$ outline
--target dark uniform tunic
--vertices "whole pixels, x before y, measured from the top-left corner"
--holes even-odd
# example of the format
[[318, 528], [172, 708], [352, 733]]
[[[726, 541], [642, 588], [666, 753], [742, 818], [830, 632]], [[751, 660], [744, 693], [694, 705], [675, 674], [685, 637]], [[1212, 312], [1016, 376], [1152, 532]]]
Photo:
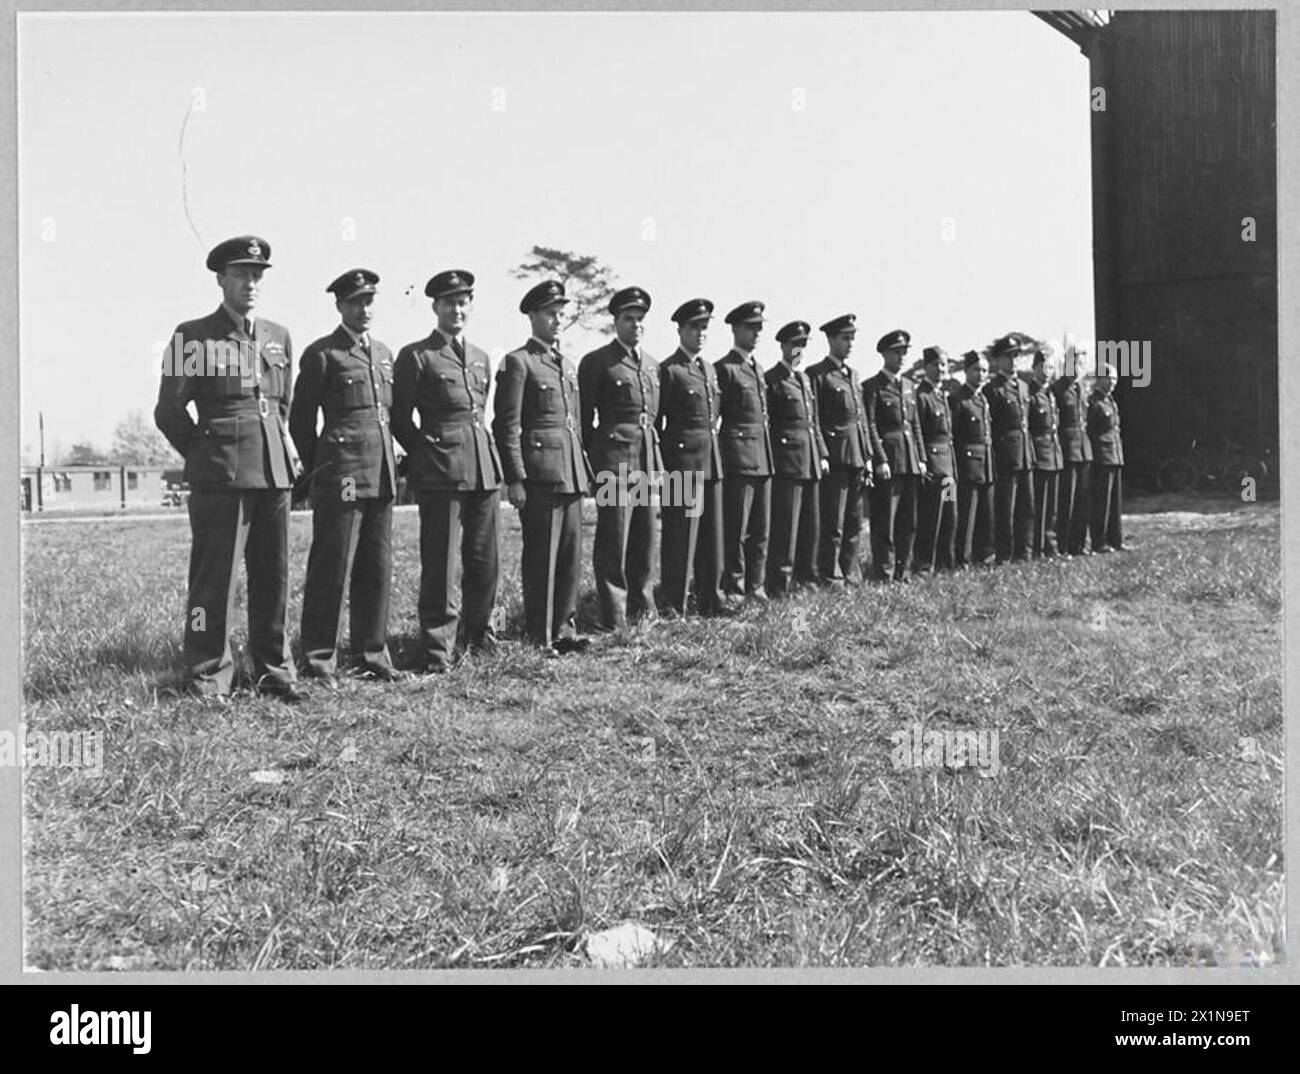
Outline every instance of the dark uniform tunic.
[[771, 508], [771, 540], [767, 574], [767, 591], [772, 595], [787, 593], [794, 584], [815, 584], [817, 580], [816, 560], [819, 538], [817, 484], [821, 476], [821, 464], [828, 456], [816, 409], [816, 395], [803, 371], [794, 370], [782, 360], [765, 373], [768, 409], [775, 468]]
[[523, 546], [521, 562], [526, 635], [542, 646], [576, 636], [575, 618], [581, 573], [581, 499], [592, 487], [593, 475], [580, 439], [580, 402], [576, 366], [555, 347], [549, 347], [534, 337], [505, 356], [497, 375], [493, 428], [507, 484], [523, 482], [527, 499], [521, 513]]
[[700, 356], [690, 356], [680, 349], [659, 365], [660, 403], [658, 426], [665, 470], [662, 513], [661, 582], [664, 605], [679, 614], [685, 614], [688, 583], [692, 578], [697, 610], [707, 616], [722, 611], [721, 583], [723, 551], [722, 464], [718, 434], [719, 390], [714, 367]]
[[593, 548], [593, 566], [602, 625], [610, 630], [654, 612], [652, 569], [657, 549], [655, 511], [650, 499], [651, 482], [656, 482], [663, 467], [655, 425], [659, 408], [659, 363], [639, 348], [635, 356], [617, 339], [582, 358], [578, 368], [582, 421], [582, 440], [597, 478], [597, 522]]
[[960, 566], [983, 563], [993, 554], [993, 514], [994, 462], [988, 401], [983, 392], [964, 384], [953, 391], [949, 399], [952, 422], [955, 466], [958, 484], [957, 538], [955, 544], [955, 561]]
[[1090, 524], [1092, 551], [1119, 550], [1123, 547], [1121, 522], [1123, 453], [1118, 406], [1112, 394], [1094, 390], [1089, 399], [1087, 419], [1087, 430], [1093, 454]]
[[719, 441], [724, 471], [723, 486], [724, 552], [723, 589], [726, 593], [764, 597], [771, 501], [771, 480], [774, 464], [767, 410], [766, 384], [755, 358], [733, 350], [715, 364], [720, 397], [719, 408], [721, 422]]
[[1019, 375], [993, 374], [983, 389], [989, 403], [995, 458], [994, 515], [995, 547], [998, 562], [1026, 558], [1029, 554], [1034, 515], [1033, 479], [1033, 447], [1028, 428], [1029, 400], [1028, 387]]
[[1062, 454], [1063, 468], [1060, 479], [1055, 531], [1058, 550], [1075, 555], [1084, 553], [1088, 526], [1092, 450], [1086, 427], [1087, 403], [1081, 383], [1073, 376], [1058, 378], [1051, 387], [1058, 406], [1058, 433]]
[[[184, 656], [197, 689], [206, 693], [230, 693], [234, 668], [227, 634], [235, 596], [235, 567], [244, 558], [248, 580], [249, 649], [256, 685], [273, 689], [296, 681], [286, 637], [288, 581], [288, 521], [294, 472], [287, 427], [292, 380], [292, 346], [286, 328], [258, 317], [251, 333], [224, 304], [208, 316], [178, 325], [166, 352], [154, 418], [159, 429], [185, 460], [184, 477], [191, 489], [188, 505], [192, 534]], [[192, 420], [185, 406], [193, 400], [199, 420]]]
[[[444, 671], [461, 651], [490, 645], [495, 635], [492, 620], [499, 576], [498, 529], [499, 500], [503, 471], [498, 451], [486, 425], [486, 402], [490, 380], [488, 354], [472, 344], [457, 341], [435, 328], [429, 337], [401, 348], [395, 366], [393, 432], [408, 454], [408, 484], [419, 504], [421, 569], [418, 611], [426, 668]], [[418, 429], [412, 420], [419, 413]]]
[[820, 536], [817, 567], [823, 582], [857, 585], [860, 581], [859, 544], [862, 525], [863, 491], [872, 484], [870, 441], [858, 383], [851, 368], [844, 363], [828, 356], [807, 370], [830, 465], [828, 473], [820, 482], [819, 507]]
[[957, 498], [952, 439], [951, 415], [947, 398], [942, 388], [933, 384], [927, 379], [918, 384], [915, 395], [928, 475], [920, 484], [918, 496], [918, 525], [914, 568], [921, 573], [939, 569], [951, 569], [954, 565]]
[[[288, 424], [310, 484], [313, 507], [313, 537], [309, 554], [301, 623], [302, 651], [309, 674], [330, 675], [335, 671], [343, 601], [349, 595], [352, 661], [363, 668], [392, 668], [386, 642], [392, 577], [391, 530], [396, 468], [389, 423], [393, 372], [392, 353], [379, 341], [370, 339], [368, 351], [342, 324], [329, 335], [312, 342], [302, 354]], [[317, 434], [317, 414], [324, 410], [324, 425]]]
[[1055, 396], [1046, 384], [1031, 383], [1030, 387], [1029, 433], [1033, 446], [1033, 481], [1035, 510], [1032, 537], [1032, 549], [1035, 556], [1053, 556], [1057, 552], [1052, 536], [1062, 462], [1062, 452], [1058, 437], [1059, 422]]
[[870, 494], [873, 576], [879, 581], [900, 580], [907, 576], [912, 552], [917, 519], [917, 485], [920, 478], [922, 458], [922, 436], [917, 414], [915, 392], [911, 381], [901, 376], [892, 377], [883, 370], [863, 382], [863, 398], [874, 466], [889, 464], [890, 478], [876, 481]]

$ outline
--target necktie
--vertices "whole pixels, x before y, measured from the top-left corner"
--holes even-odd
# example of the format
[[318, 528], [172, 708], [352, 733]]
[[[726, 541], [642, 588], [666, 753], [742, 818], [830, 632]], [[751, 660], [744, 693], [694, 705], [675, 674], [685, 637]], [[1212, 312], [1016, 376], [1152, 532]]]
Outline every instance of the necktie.
[[244, 331], [251, 339], [254, 335], [254, 322], [252, 318], [244, 318]]
[[465, 360], [465, 354], [463, 342], [457, 338], [452, 341], [453, 345], [453, 349], [459, 361], [463, 364]]
[[370, 353], [370, 344], [367, 336], [363, 335], [358, 338], [358, 345], [362, 352], [368, 357]]

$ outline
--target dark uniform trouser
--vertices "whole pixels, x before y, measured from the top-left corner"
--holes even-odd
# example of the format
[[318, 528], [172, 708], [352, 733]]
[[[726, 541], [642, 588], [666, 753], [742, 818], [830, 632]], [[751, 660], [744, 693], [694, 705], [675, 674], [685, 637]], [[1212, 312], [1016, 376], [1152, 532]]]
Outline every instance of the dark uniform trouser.
[[215, 490], [192, 490], [188, 503], [192, 534], [187, 615], [183, 653], [199, 690], [206, 693], [230, 693], [233, 677], [233, 664], [228, 635], [229, 622], [233, 609], [238, 561], [243, 555], [248, 579], [248, 649], [252, 660], [255, 683], [262, 686], [293, 682], [296, 678], [287, 642], [289, 489]]
[[949, 475], [937, 479], [921, 481], [918, 496], [918, 525], [916, 541], [916, 571], [921, 572], [953, 568], [955, 556], [954, 548], [957, 510], [956, 480]]
[[967, 565], [985, 560], [993, 554], [993, 483], [983, 484], [959, 479], [958, 486], [958, 518], [955, 557], [958, 565]]
[[997, 475], [994, 485], [995, 550], [998, 562], [1011, 558], [1023, 558], [1029, 553], [1034, 514], [1034, 490], [1031, 470], [1021, 470]]
[[901, 579], [907, 572], [912, 552], [917, 520], [917, 475], [893, 475], [888, 480], [878, 481], [869, 494], [873, 575], [881, 580], [891, 577]]
[[[717, 480], [700, 480], [691, 485], [691, 495], [696, 498], [693, 504], [664, 505], [661, 510], [663, 530], [661, 553], [661, 576], [662, 594], [665, 605], [679, 614], [685, 614], [688, 577], [692, 577], [697, 609], [702, 614], [716, 613], [721, 609], [722, 599], [720, 590], [723, 546], [722, 513], [722, 483]], [[664, 488], [687, 488], [667, 481]]]
[[426, 666], [447, 668], [455, 651], [481, 644], [493, 633], [491, 619], [496, 597], [498, 574], [498, 536], [499, 490], [472, 490], [435, 489], [419, 491], [421, 576], [418, 603], [418, 612]]
[[1071, 463], [1067, 462], [1060, 476], [1058, 500], [1055, 528], [1057, 548], [1075, 554], [1081, 553], [1084, 549], [1088, 528], [1090, 505], [1089, 495], [1091, 462]]
[[523, 549], [521, 559], [525, 630], [528, 640], [541, 645], [550, 645], [555, 639], [576, 636], [574, 619], [578, 600], [581, 566], [581, 493], [560, 493], [538, 484], [525, 482], [526, 499], [521, 515]]
[[778, 474], [773, 477], [771, 512], [771, 540], [767, 571], [767, 589], [771, 595], [789, 592], [793, 584], [812, 584], [816, 582], [816, 560], [819, 537], [819, 510], [817, 480], [798, 479]]
[[859, 468], [832, 465], [828, 473], [820, 479], [819, 508], [820, 537], [818, 555], [818, 569], [823, 581], [847, 580], [853, 583], [860, 581], [858, 553], [862, 519], [862, 502], [864, 471]]
[[1091, 480], [1091, 511], [1090, 515], [1091, 545], [1094, 552], [1105, 545], [1117, 549], [1122, 548], [1121, 515], [1122, 487], [1122, 466], [1094, 464]]
[[596, 529], [593, 544], [593, 566], [602, 624], [609, 629], [621, 626], [630, 618], [634, 621], [653, 610], [652, 567], [657, 549], [654, 509], [648, 502], [649, 484], [647, 475], [642, 489], [633, 484], [631, 495], [647, 498], [643, 506], [627, 506], [629, 491], [627, 482], [618, 483], [618, 493], [621, 503], [598, 507]]
[[350, 646], [354, 664], [368, 668], [391, 667], [386, 641], [391, 589], [391, 498], [367, 498], [348, 501], [329, 497], [313, 505], [313, 537], [308, 559], [301, 623], [301, 641], [308, 672], [318, 675], [334, 674], [345, 592], [349, 598]]
[[1053, 471], [1034, 470], [1033, 475], [1034, 497], [1035, 511], [1032, 538], [1033, 555], [1053, 554], [1056, 550], [1052, 535], [1054, 531], [1054, 514], [1057, 506], [1060, 472]]
[[771, 505], [771, 476], [726, 475], [723, 479], [724, 565], [722, 586], [725, 593], [751, 594], [764, 588]]

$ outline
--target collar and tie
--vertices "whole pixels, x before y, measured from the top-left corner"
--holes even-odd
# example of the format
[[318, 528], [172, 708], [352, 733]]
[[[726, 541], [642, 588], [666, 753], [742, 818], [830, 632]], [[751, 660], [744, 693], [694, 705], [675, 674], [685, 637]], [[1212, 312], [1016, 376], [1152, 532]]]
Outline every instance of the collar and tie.
[[454, 353], [463, 366], [466, 359], [465, 354], [465, 350], [463, 342], [460, 338], [452, 337], [452, 348]]

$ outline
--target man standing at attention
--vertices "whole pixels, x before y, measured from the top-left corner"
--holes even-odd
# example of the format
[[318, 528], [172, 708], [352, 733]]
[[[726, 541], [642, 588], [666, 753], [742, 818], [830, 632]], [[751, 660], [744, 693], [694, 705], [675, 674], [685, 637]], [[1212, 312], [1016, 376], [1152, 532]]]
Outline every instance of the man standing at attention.
[[[392, 352], [370, 334], [379, 275], [365, 268], [344, 272], [325, 289], [334, 296], [341, 322], [332, 333], [308, 345], [301, 358], [289, 418], [290, 431], [312, 487], [313, 529], [302, 608], [301, 635], [306, 675], [333, 682], [344, 595], [349, 595], [351, 656], [354, 668], [364, 676], [391, 682], [404, 676], [394, 670], [386, 642], [392, 574], [391, 537], [392, 509], [396, 486], [396, 468], [389, 423], [393, 373]], [[324, 410], [323, 430], [317, 434], [317, 414]]]
[[988, 401], [995, 455], [994, 522], [996, 560], [1000, 564], [1010, 560], [1020, 561], [1028, 558], [1034, 515], [1032, 472], [1034, 463], [1033, 444], [1028, 428], [1029, 390], [1015, 369], [1016, 358], [1022, 353], [1023, 343], [1018, 334], [1012, 333], [995, 340], [991, 351], [995, 372], [983, 389]]
[[649, 492], [663, 469], [656, 426], [659, 406], [659, 364], [639, 346], [644, 332], [643, 321], [651, 305], [650, 295], [638, 286], [616, 291], [608, 306], [614, 320], [615, 340], [581, 358], [578, 368], [583, 443], [597, 480], [597, 522], [593, 550], [593, 565], [602, 627], [609, 631], [654, 614], [652, 570], [657, 545], [655, 515]]
[[1055, 526], [1057, 553], [1068, 556], [1089, 555], [1086, 545], [1089, 513], [1090, 475], [1093, 449], [1086, 428], [1088, 401], [1078, 376], [1081, 351], [1076, 347], [1066, 351], [1064, 372], [1051, 386], [1058, 407], [1059, 435], [1063, 467], [1060, 477]]
[[[474, 275], [464, 269], [449, 269], [430, 277], [424, 289], [438, 323], [428, 337], [401, 348], [395, 366], [393, 431], [409, 457], [408, 483], [419, 504], [421, 574], [418, 607], [425, 671], [434, 675], [446, 672], [468, 652], [488, 653], [496, 646], [492, 619], [498, 580], [498, 517], [502, 468], [498, 451], [486, 425], [486, 400], [491, 377], [488, 354], [465, 339], [465, 327], [473, 302]], [[418, 429], [411, 418], [418, 411]]]
[[1055, 530], [1054, 515], [1057, 506], [1059, 478], [1062, 465], [1062, 451], [1058, 436], [1058, 418], [1056, 400], [1049, 383], [1051, 369], [1046, 352], [1040, 348], [1035, 351], [1031, 367], [1029, 423], [1029, 431], [1033, 447], [1033, 496], [1035, 508], [1032, 541], [1033, 557], [1054, 557], [1057, 552], [1051, 533]]
[[1112, 393], [1116, 378], [1115, 366], [1107, 364], [1098, 373], [1088, 406], [1087, 427], [1093, 454], [1093, 473], [1091, 479], [1091, 501], [1090, 524], [1092, 552], [1101, 554], [1123, 550], [1121, 519], [1122, 503], [1122, 471], [1124, 462], [1119, 409]]
[[910, 345], [910, 334], [897, 329], [880, 338], [876, 346], [883, 359], [883, 369], [863, 383], [864, 406], [874, 468], [875, 486], [871, 494], [871, 540], [874, 579], [881, 582], [907, 582], [917, 519], [917, 483], [928, 475], [923, 455], [923, 443], [912, 383], [900, 375], [903, 360]]
[[993, 555], [993, 509], [994, 463], [988, 401], [982, 389], [988, 373], [988, 361], [978, 352], [972, 349], [963, 355], [965, 382], [950, 397], [958, 502], [955, 560], [959, 569], [986, 564]]
[[493, 428], [505, 475], [508, 502], [520, 511], [522, 531], [522, 581], [526, 636], [550, 654], [584, 651], [590, 640], [577, 634], [575, 619], [581, 572], [581, 499], [591, 489], [593, 477], [580, 437], [580, 405], [577, 372], [573, 362], [562, 354], [558, 342], [562, 307], [569, 301], [559, 281], [544, 281], [528, 291], [520, 302], [519, 311], [529, 317], [532, 335], [522, 346], [506, 355], [497, 374]]
[[663, 488], [661, 566], [661, 587], [664, 606], [670, 614], [685, 615], [688, 583], [692, 576], [697, 610], [701, 615], [720, 615], [726, 610], [721, 588], [723, 547], [722, 464], [718, 439], [719, 392], [715, 368], [701, 356], [714, 306], [710, 300], [698, 298], [683, 303], [672, 315], [679, 337], [679, 348], [659, 366], [660, 394], [659, 429], [666, 473]]
[[829, 469], [820, 483], [818, 570], [824, 584], [856, 586], [862, 581], [859, 559], [863, 488], [871, 485], [869, 437], [857, 377], [847, 363], [856, 335], [855, 314], [845, 314], [822, 324], [821, 331], [827, 335], [828, 356], [807, 370], [828, 455]]
[[[249, 646], [256, 690], [294, 703], [302, 699], [286, 637], [288, 582], [288, 524], [295, 463], [286, 425], [292, 384], [292, 349], [289, 334], [282, 326], [255, 316], [260, 283], [272, 252], [266, 240], [250, 235], [221, 242], [205, 260], [223, 295], [219, 307], [206, 317], [178, 325], [163, 356], [160, 388], [154, 415], [158, 428], [185, 460], [184, 477], [191, 490], [188, 505], [192, 536], [184, 647], [193, 692], [205, 695], [228, 695], [232, 689], [233, 663], [228, 634], [235, 593], [237, 562], [244, 558], [248, 579]], [[197, 424], [185, 409], [190, 400], [196, 404]]]
[[724, 319], [733, 331], [732, 350], [715, 364], [720, 394], [720, 444], [723, 463], [724, 553], [723, 592], [735, 598], [743, 596], [756, 603], [768, 603], [765, 581], [770, 514], [771, 479], [774, 465], [767, 410], [766, 385], [753, 352], [763, 328], [764, 303], [750, 300], [734, 308]]
[[829, 467], [827, 449], [818, 423], [815, 394], [798, 365], [811, 330], [807, 322], [795, 321], [783, 326], [775, 335], [783, 353], [780, 361], [765, 373], [775, 466], [772, 491], [770, 556], [768, 561], [767, 590], [771, 596], [786, 595], [794, 585], [815, 585], [818, 538], [818, 482]]
[[916, 388], [917, 409], [929, 477], [920, 484], [918, 500], [918, 531], [916, 545], [916, 572], [921, 573], [952, 569], [954, 565], [954, 539], [956, 527], [956, 479], [953, 460], [951, 412], [943, 384], [947, 374], [948, 356], [942, 348], [935, 346], [924, 348], [922, 364], [923, 377]]

